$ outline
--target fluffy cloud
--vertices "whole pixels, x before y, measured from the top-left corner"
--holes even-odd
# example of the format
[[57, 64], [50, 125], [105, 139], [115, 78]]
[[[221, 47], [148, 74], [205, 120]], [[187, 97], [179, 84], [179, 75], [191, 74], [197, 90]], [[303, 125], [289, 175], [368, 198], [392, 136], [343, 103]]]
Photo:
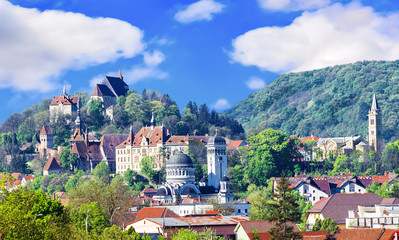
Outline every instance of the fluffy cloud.
[[328, 6], [330, 2], [330, 0], [258, 0], [259, 5], [263, 8], [268, 10], [277, 11], [282, 11], [284, 12], [295, 11], [312, 9], [316, 9], [322, 7]]
[[249, 80], [245, 82], [248, 88], [253, 89], [251, 90], [255, 90], [260, 89], [265, 87], [265, 83], [263, 79], [256, 77], [252, 76]]
[[188, 6], [184, 9], [180, 11], [175, 14], [175, 19], [180, 22], [185, 23], [190, 23], [196, 21], [204, 20], [208, 21], [212, 20], [213, 16], [213, 14], [220, 13], [223, 9], [225, 7], [223, 4], [216, 2], [212, 0], [201, 0], [199, 1], [194, 3]]
[[229, 54], [233, 60], [247, 66], [256, 66], [262, 69], [277, 72], [302, 71], [340, 64], [349, 63], [361, 60], [394, 60], [399, 58], [399, 13], [394, 13], [383, 15], [375, 12], [372, 8], [363, 6], [358, 3], [352, 3], [348, 5], [338, 3], [314, 12], [305, 12], [286, 27], [264, 27], [249, 31], [233, 40], [233, 51]]
[[36, 9], [31, 9], [15, 6], [4, 0], [0, 0], [0, 30], [1, 34], [0, 43], [0, 88], [6, 88], [11, 87], [20, 90], [36, 90], [44, 92], [60, 85], [56, 80], [62, 72], [71, 69], [79, 69], [112, 61], [122, 57], [130, 58], [142, 52], [144, 46], [142, 42], [143, 32], [138, 28], [120, 20], [109, 18], [91, 18], [81, 14], [51, 10], [42, 12]]
[[218, 99], [215, 103], [211, 105], [211, 109], [212, 108], [216, 110], [225, 110], [231, 107], [231, 106], [226, 99]]
[[[163, 71], [159, 69], [159, 65], [164, 61], [166, 57], [162, 52], [156, 50], [152, 53], [144, 52], [143, 55], [144, 64], [135, 65], [129, 69], [123, 69], [121, 70], [124, 80], [128, 84], [133, 84], [150, 78], [155, 79], [163, 79], [168, 77], [168, 73]], [[93, 88], [97, 83], [101, 83], [105, 76], [118, 76], [118, 72], [109, 72], [104, 75], [98, 75], [91, 80], [90, 81], [90, 86]]]

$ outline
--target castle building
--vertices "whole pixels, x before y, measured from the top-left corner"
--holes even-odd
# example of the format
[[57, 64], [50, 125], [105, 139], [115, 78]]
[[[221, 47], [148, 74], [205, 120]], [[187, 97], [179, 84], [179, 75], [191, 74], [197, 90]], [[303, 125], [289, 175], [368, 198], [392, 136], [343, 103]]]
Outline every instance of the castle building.
[[79, 105], [79, 96], [71, 96], [66, 93], [66, 89], [64, 85], [63, 93], [59, 96], [54, 96], [52, 101], [49, 106], [50, 117], [50, 121], [54, 121], [58, 113], [59, 114], [68, 114], [72, 116], [74, 112], [75, 113], [76, 113]]
[[155, 126], [154, 116], [152, 116], [150, 127], [144, 127], [136, 134], [133, 133], [132, 128], [127, 139], [115, 148], [116, 156], [116, 174], [123, 174], [128, 169], [134, 170], [139, 173], [141, 169], [140, 162], [145, 156], [151, 156], [154, 161], [153, 166], [155, 170], [159, 170], [165, 166], [167, 160], [172, 153], [179, 151], [186, 153], [188, 153], [190, 147], [197, 144], [204, 146], [210, 137], [208, 136], [172, 136], [168, 130], [163, 125], [159, 126]]
[[80, 123], [80, 118], [79, 113], [76, 120], [76, 128], [70, 140], [71, 148], [71, 152], [77, 155], [78, 159], [77, 163], [75, 167], [79, 170], [87, 171], [88, 172], [92, 172], [97, 165], [102, 161], [106, 162], [109, 167], [111, 172], [116, 172], [115, 148], [125, 140], [127, 136], [126, 134], [104, 134], [100, 140], [96, 138], [91, 134], [87, 132], [82, 131]]
[[377, 156], [381, 156], [383, 149], [383, 136], [382, 115], [377, 102], [376, 94], [374, 92], [373, 96], [372, 105], [370, 111], [369, 109], [368, 118], [369, 123], [368, 132], [368, 136], [369, 148], [377, 153]]
[[[223, 137], [214, 136], [209, 139], [207, 146], [208, 172], [208, 180], [204, 177], [198, 185], [195, 181], [195, 168], [192, 159], [186, 154], [180, 151], [173, 155], [166, 163], [166, 181], [159, 189], [152, 199], [165, 203], [175, 203], [179, 198], [183, 199], [188, 198], [203, 198], [220, 203], [231, 203], [233, 200], [233, 195], [229, 189], [229, 179], [227, 176], [227, 171], [226, 142]], [[209, 168], [211, 165], [216, 167]]]

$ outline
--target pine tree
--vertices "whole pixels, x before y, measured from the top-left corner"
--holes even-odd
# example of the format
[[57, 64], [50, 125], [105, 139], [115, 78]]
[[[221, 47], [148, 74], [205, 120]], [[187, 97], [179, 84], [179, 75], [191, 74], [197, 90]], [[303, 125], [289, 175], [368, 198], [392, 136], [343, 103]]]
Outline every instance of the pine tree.
[[275, 192], [272, 193], [272, 197], [274, 200], [269, 202], [268, 205], [270, 212], [267, 218], [267, 220], [275, 222], [275, 227], [271, 228], [268, 232], [272, 235], [271, 239], [302, 239], [302, 235], [298, 233], [293, 233], [293, 224], [300, 221], [301, 217], [301, 213], [292, 188], [290, 188], [288, 180], [283, 173]]

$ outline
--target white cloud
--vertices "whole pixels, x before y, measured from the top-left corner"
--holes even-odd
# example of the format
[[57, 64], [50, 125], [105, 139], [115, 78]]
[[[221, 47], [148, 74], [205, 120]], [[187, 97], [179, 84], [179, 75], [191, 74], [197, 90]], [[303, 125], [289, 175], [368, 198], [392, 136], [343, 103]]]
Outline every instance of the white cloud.
[[284, 27], [264, 27], [249, 31], [233, 40], [233, 51], [229, 54], [233, 60], [247, 66], [256, 66], [262, 69], [277, 72], [301, 71], [320, 68], [363, 60], [394, 60], [399, 58], [399, 13], [393, 13], [384, 16], [375, 12], [372, 8], [363, 6], [358, 3], [343, 5], [338, 3], [314, 12], [305, 12], [299, 17], [294, 20], [292, 24]]
[[199, 1], [187, 6], [186, 8], [180, 11], [175, 14], [175, 19], [180, 22], [183, 23], [190, 23], [196, 21], [204, 20], [208, 21], [212, 20], [213, 16], [213, 14], [220, 13], [223, 9], [225, 7], [223, 4], [216, 2], [212, 0], [201, 0]]
[[259, 5], [264, 9], [274, 11], [281, 11], [285, 12], [296, 11], [313, 9], [317, 9], [323, 7], [328, 6], [330, 2], [330, 0], [258, 0]]
[[253, 89], [251, 90], [255, 90], [260, 89], [265, 87], [265, 83], [264, 80], [258, 77], [252, 76], [249, 80], [245, 82], [248, 88]]
[[[167, 78], [170, 74], [159, 69], [159, 65], [167, 58], [162, 52], [155, 49], [153, 53], [145, 52], [143, 54], [143, 58], [144, 64], [138, 64], [133, 66], [129, 69], [122, 69], [121, 72], [123, 76], [123, 80], [128, 84], [132, 84], [148, 79], [163, 79]], [[93, 89], [96, 84], [97, 84], [102, 82], [105, 76], [118, 76], [118, 72], [108, 72], [107, 74], [101, 75], [96, 76], [90, 80], [90, 85]]]
[[152, 53], [153, 54], [146, 52], [144, 54], [144, 61], [146, 65], [151, 66], [156, 66], [163, 62], [165, 59], [165, 55], [161, 52], [157, 50]]
[[230, 108], [231, 106], [226, 99], [218, 99], [215, 103], [211, 105], [211, 109], [212, 108], [216, 110], [224, 110]]
[[130, 58], [142, 52], [144, 45], [142, 41], [143, 34], [141, 30], [126, 22], [110, 18], [91, 18], [81, 14], [51, 10], [42, 12], [36, 9], [31, 9], [15, 6], [4, 0], [0, 0], [0, 30], [1, 34], [0, 43], [0, 88], [14, 88], [20, 90], [29, 90], [48, 91], [61, 85], [57, 80], [64, 71], [72, 69], [79, 69], [112, 61], [122, 57]]

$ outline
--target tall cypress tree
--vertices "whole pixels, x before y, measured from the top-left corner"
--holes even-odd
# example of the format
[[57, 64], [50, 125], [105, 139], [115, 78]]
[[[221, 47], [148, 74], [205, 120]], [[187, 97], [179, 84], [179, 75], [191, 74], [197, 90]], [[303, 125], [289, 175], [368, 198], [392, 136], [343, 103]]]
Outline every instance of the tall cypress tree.
[[293, 233], [293, 224], [300, 221], [301, 217], [301, 213], [292, 188], [290, 188], [288, 180], [283, 173], [278, 185], [276, 189], [272, 194], [273, 201], [268, 202], [268, 206], [270, 210], [267, 220], [275, 222], [275, 227], [271, 228], [268, 232], [272, 235], [271, 239], [302, 239], [302, 235], [298, 233]]

